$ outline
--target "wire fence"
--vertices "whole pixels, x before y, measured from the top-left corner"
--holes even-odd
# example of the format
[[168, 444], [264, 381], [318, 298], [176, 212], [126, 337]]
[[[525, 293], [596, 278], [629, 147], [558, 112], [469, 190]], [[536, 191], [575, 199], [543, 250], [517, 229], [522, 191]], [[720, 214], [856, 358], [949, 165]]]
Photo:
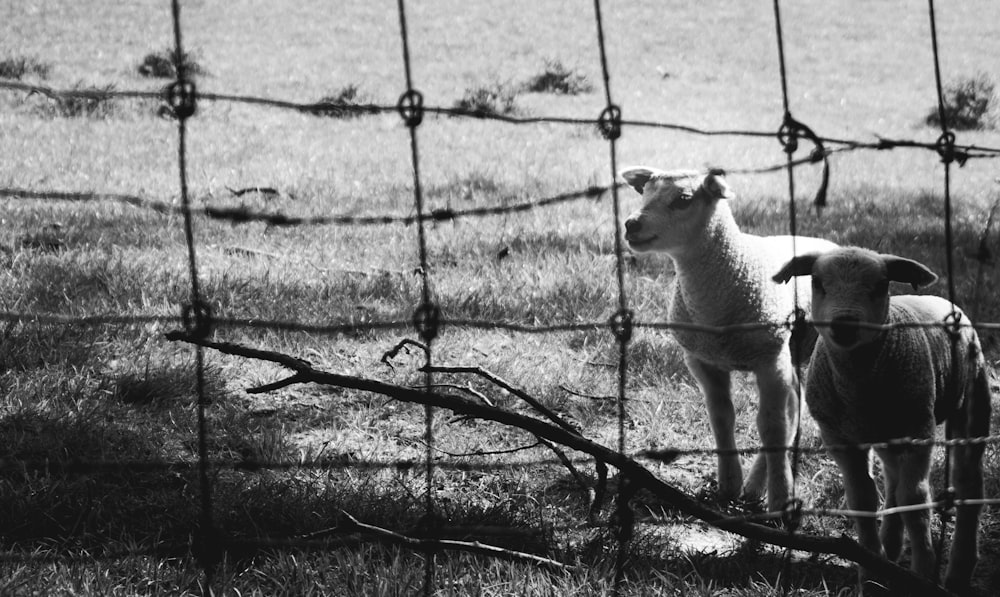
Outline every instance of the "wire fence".
[[[830, 157], [843, 152], [912, 149], [936, 152], [944, 165], [943, 189], [948, 298], [955, 302], [951, 185], [952, 167], [974, 159], [1000, 158], [1000, 148], [958, 144], [949, 126], [939, 65], [934, 1], [927, 0], [941, 135], [934, 144], [906, 139], [855, 140], [820, 136], [792, 116], [779, 0], [773, 2], [781, 82], [783, 117], [779, 131], [708, 129], [679, 124], [626, 119], [613, 99], [600, 0], [593, 3], [605, 107], [596, 119], [509, 116], [467, 109], [425, 106], [411, 67], [405, 0], [396, 0], [406, 87], [396, 105], [362, 104], [336, 105], [337, 110], [365, 114], [397, 112], [409, 131], [414, 214], [331, 215], [305, 216], [240, 208], [194, 207], [189, 193], [186, 143], [189, 123], [200, 101], [238, 103], [322, 115], [330, 104], [201, 92], [180, 68], [177, 80], [158, 92], [103, 89], [61, 89], [12, 81], [0, 80], [0, 89], [59, 98], [139, 98], [163, 101], [177, 124], [179, 203], [167, 202], [128, 194], [83, 192], [61, 189], [0, 188], [0, 197], [9, 200], [48, 200], [62, 202], [116, 202], [156, 212], [181, 215], [188, 256], [189, 298], [178, 316], [120, 314], [71, 315], [10, 311], [0, 312], [0, 321], [12, 323], [89, 326], [159, 323], [182, 326], [190, 336], [205, 339], [217, 328], [261, 329], [335, 335], [374, 330], [415, 330], [425, 347], [424, 390], [429, 396], [435, 387], [434, 344], [444, 326], [538, 334], [598, 330], [609, 330], [617, 344], [617, 450], [621, 455], [670, 462], [683, 455], [756, 454], [769, 448], [646, 450], [626, 455], [627, 392], [630, 342], [635, 329], [682, 330], [728, 334], [780, 327], [791, 331], [798, 321], [720, 326], [640, 321], [630, 309], [622, 240], [617, 157], [617, 143], [623, 128], [644, 127], [708, 136], [777, 138], [786, 154], [786, 162], [763, 167], [727, 169], [737, 173], [788, 172], [789, 234], [797, 236], [795, 169], [823, 162], [825, 179], [816, 199], [817, 206], [824, 204]], [[352, 322], [326, 325], [215, 316], [203, 296], [193, 223], [195, 215], [237, 223], [260, 222], [276, 226], [367, 226], [401, 224], [416, 227], [421, 299], [410, 320]], [[426, 235], [427, 223], [503, 215], [610, 196], [614, 229], [616, 310], [609, 320], [531, 325], [515, 322], [448, 318], [435, 301]], [[555, 195], [471, 209], [427, 209], [423, 196], [418, 131], [428, 115], [486, 119], [517, 125], [545, 123], [597, 128], [608, 142], [610, 183]], [[309, 468], [408, 469], [423, 465], [427, 488], [423, 505], [429, 519], [436, 512], [433, 478], [435, 469], [481, 470], [508, 465], [438, 462], [434, 428], [435, 407], [424, 404], [423, 459], [277, 462], [210, 458], [208, 445], [211, 437], [206, 411], [211, 403], [206, 391], [204, 347], [196, 343], [194, 363], [197, 395], [198, 457], [196, 462], [132, 461], [77, 461], [61, 464], [26, 459], [18, 464], [24, 471], [37, 468], [70, 474], [109, 470], [154, 471], [197, 470], [200, 486], [200, 518], [196, 536], [208, 591], [214, 585], [213, 572], [225, 547], [214, 520], [210, 471]], [[1000, 436], [950, 439], [900, 438], [887, 442], [815, 448], [792, 446], [794, 471], [802, 454], [915, 446], [953, 447], [1000, 444]], [[998, 505], [1000, 498], [964, 500], [947, 497], [922, 505], [890, 508], [876, 512], [804, 508], [793, 492], [789, 503], [797, 516], [877, 517], [917, 509], [944, 510], [967, 504]], [[621, 477], [614, 521], [618, 528], [618, 555], [615, 568], [615, 592], [622, 590], [635, 518], [629, 500], [635, 495], [627, 476]], [[175, 56], [184, 56], [180, 2], [171, 0]], [[432, 594], [435, 587], [434, 546], [426, 547], [429, 557], [424, 558], [424, 595]], [[911, 324], [859, 325], [877, 330], [954, 325], [955, 320]], [[743, 521], [789, 520], [787, 510], [736, 516]], [[591, 460], [550, 458], [519, 461], [518, 466], [583, 463]], [[1000, 332], [1000, 323], [974, 321], [966, 324], [982, 331]], [[803, 140], [813, 144], [807, 157], [793, 158]], [[0, 554], [2, 561], [31, 559], [13, 554]], [[483, 452], [460, 455], [475, 459]], [[509, 452], [539, 446], [535, 443]], [[789, 590], [787, 573], [783, 590]], [[989, 255], [977, 256], [984, 263]]]

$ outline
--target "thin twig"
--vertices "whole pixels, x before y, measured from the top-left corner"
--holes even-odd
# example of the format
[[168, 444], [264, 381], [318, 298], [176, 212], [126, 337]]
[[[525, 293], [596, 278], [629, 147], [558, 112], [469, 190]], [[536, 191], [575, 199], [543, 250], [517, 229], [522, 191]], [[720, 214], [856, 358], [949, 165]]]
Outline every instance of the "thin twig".
[[395, 369], [392, 363], [392, 359], [398, 356], [399, 352], [404, 350], [409, 346], [413, 346], [422, 350], [426, 355], [429, 349], [426, 345], [418, 341], [408, 338], [404, 338], [398, 342], [395, 346], [384, 353], [381, 358], [380, 361], [386, 365], [391, 369]]
[[617, 400], [617, 396], [607, 395], [598, 395], [586, 394], [568, 387], [568, 386], [561, 384], [558, 387], [569, 394], [583, 398], [600, 401], [610, 401], [612, 402]]
[[551, 559], [531, 554], [511, 550], [477, 542], [470, 542], [444, 539], [411, 537], [383, 528], [361, 522], [346, 512], [342, 511], [342, 515], [349, 520], [351, 526], [361, 531], [375, 535], [386, 540], [391, 543], [405, 545], [423, 551], [446, 549], [484, 555], [506, 560], [528, 562], [547, 569], [560, 570], [573, 570], [573, 567]]
[[577, 428], [563, 419], [528, 393], [512, 385], [496, 375], [480, 367], [472, 366], [425, 366], [420, 370], [436, 373], [449, 373], [453, 374], [462, 373], [474, 374], [487, 380], [519, 398], [554, 423], [566, 430], [577, 434], [581, 433]]
[[429, 446], [426, 442], [419, 438], [414, 438], [409, 440], [410, 443], [419, 445], [423, 447], [431, 447], [432, 450], [450, 457], [462, 458], [501, 455], [507, 455], [529, 450], [545, 445], [545, 440], [540, 440], [533, 444], [504, 450], [492, 450], [494, 451], [478, 450], [473, 452], [459, 453], [450, 452], [435, 446]]
[[[432, 537], [413, 537], [387, 529], [361, 522], [353, 516], [342, 510], [342, 515], [348, 522], [335, 528], [316, 532], [303, 536], [303, 539], [314, 539], [336, 533], [363, 533], [374, 536], [380, 540], [391, 544], [404, 545], [418, 551], [447, 550], [483, 555], [505, 560], [530, 563], [545, 569], [564, 571], [575, 570], [575, 567], [552, 559], [528, 553], [516, 551], [476, 541], [465, 541]], [[476, 534], [477, 529], [462, 529], [462, 535]], [[345, 541], [359, 541], [353, 537], [344, 537]], [[297, 545], [299, 542], [289, 542], [289, 545]], [[505, 534], [510, 535], [509, 529], [505, 529]]]

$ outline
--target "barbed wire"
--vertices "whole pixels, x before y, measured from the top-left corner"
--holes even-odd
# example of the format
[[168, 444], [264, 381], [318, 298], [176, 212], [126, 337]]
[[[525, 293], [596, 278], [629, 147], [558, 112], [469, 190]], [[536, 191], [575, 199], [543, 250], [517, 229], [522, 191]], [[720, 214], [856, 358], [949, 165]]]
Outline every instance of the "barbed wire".
[[[326, 101], [304, 102], [255, 96], [198, 91], [198, 101], [246, 104], [283, 109], [321, 116], [333, 108], [344, 113], [362, 114], [393, 113], [400, 111], [400, 105], [365, 103], [343, 103]], [[117, 99], [145, 99], [166, 100], [168, 90], [122, 90], [100, 87], [64, 89], [12, 80], [0, 79], [0, 88], [54, 98], [74, 98], [98, 100]], [[520, 116], [459, 107], [428, 106], [422, 106], [423, 114], [483, 120], [519, 125], [544, 124], [558, 124], [593, 127], [599, 123], [599, 118], [552, 116]], [[621, 127], [651, 128], [662, 129], [702, 136], [719, 136], [773, 138], [779, 133], [774, 131], [728, 128], [715, 129], [654, 120], [621, 118]], [[937, 151], [941, 147], [935, 142], [888, 138], [876, 134], [874, 141], [817, 136], [826, 145], [843, 145], [839, 150], [869, 149], [881, 151], [900, 148], [911, 148]], [[955, 148], [963, 159], [971, 159], [1000, 157], [1000, 148], [970, 144], [956, 144]]]
[[255, 211], [245, 206], [235, 207], [187, 207], [173, 203], [142, 198], [136, 195], [112, 193], [91, 193], [50, 190], [41, 191], [19, 188], [0, 188], [0, 197], [16, 199], [92, 202], [108, 201], [120, 203], [168, 214], [194, 214], [238, 224], [257, 222], [279, 227], [335, 225], [356, 225], [360, 226], [398, 224], [409, 225], [420, 222], [443, 222], [465, 218], [509, 214], [586, 199], [596, 199], [617, 187], [626, 186], [622, 183], [603, 187], [593, 186], [580, 191], [574, 191], [527, 201], [508, 203], [501, 205], [462, 209], [440, 208], [418, 215], [372, 215], [294, 216], [272, 211], [268, 212]]

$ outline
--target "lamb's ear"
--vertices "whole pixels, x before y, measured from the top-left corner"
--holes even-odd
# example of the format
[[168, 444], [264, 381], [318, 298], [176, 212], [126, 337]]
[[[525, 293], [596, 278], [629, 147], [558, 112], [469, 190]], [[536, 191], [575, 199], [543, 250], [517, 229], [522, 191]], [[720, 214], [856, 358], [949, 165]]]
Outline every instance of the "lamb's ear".
[[922, 286], [926, 286], [935, 282], [938, 277], [928, 268], [922, 264], [916, 261], [892, 255], [884, 255], [883, 260], [886, 266], [889, 280], [911, 284], [914, 290]]
[[702, 183], [701, 188], [708, 197], [712, 199], [730, 199], [736, 197], [725, 180], [723, 171], [719, 169], [712, 169], [705, 177]]
[[653, 176], [659, 171], [644, 167], [634, 167], [623, 170], [620, 174], [623, 179], [641, 195], [646, 184], [652, 176]]
[[808, 253], [795, 257], [784, 265], [772, 278], [775, 282], [786, 283], [793, 277], [812, 274], [813, 267], [820, 254], [818, 253]]

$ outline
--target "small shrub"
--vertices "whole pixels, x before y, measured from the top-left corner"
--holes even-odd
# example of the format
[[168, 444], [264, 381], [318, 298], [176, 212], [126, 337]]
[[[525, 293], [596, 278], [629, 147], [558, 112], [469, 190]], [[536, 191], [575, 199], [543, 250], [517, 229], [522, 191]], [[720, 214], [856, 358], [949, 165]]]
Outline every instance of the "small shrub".
[[111, 93], [114, 89], [113, 84], [102, 88], [93, 88], [85, 86], [79, 81], [71, 90], [72, 94], [44, 94], [52, 101], [41, 108], [41, 112], [46, 116], [73, 118], [77, 117], [106, 118], [118, 112], [118, 106]]
[[511, 115], [519, 111], [515, 103], [517, 92], [510, 84], [497, 83], [483, 86], [472, 89], [467, 89], [463, 98], [455, 103], [454, 107], [459, 110], [470, 112], [476, 116], [499, 115]]
[[[944, 92], [944, 109], [948, 127], [959, 130], [969, 130], [990, 128], [992, 124], [990, 114], [995, 97], [995, 85], [986, 74], [981, 73], [973, 77], [965, 78], [957, 81], [948, 86]], [[925, 120], [926, 124], [936, 127], [940, 127], [941, 121], [938, 107], [933, 107]]]
[[22, 56], [0, 60], [0, 78], [20, 80], [29, 75], [34, 75], [42, 79], [47, 78], [51, 69], [50, 65], [41, 62], [36, 59]]
[[544, 72], [530, 79], [525, 85], [525, 89], [530, 92], [554, 93], [568, 95], [576, 95], [591, 92], [594, 88], [585, 75], [571, 71], [558, 60], [546, 60]]
[[307, 110], [314, 115], [321, 116], [346, 119], [359, 117], [363, 115], [377, 113], [378, 109], [364, 104], [370, 104], [370, 100], [362, 94], [357, 86], [352, 84], [343, 88], [335, 94], [323, 97]]
[[179, 57], [174, 49], [168, 49], [161, 52], [147, 54], [138, 68], [140, 74], [147, 77], [175, 79], [179, 70], [189, 77], [204, 75], [205, 71], [188, 52], [183, 52]]

